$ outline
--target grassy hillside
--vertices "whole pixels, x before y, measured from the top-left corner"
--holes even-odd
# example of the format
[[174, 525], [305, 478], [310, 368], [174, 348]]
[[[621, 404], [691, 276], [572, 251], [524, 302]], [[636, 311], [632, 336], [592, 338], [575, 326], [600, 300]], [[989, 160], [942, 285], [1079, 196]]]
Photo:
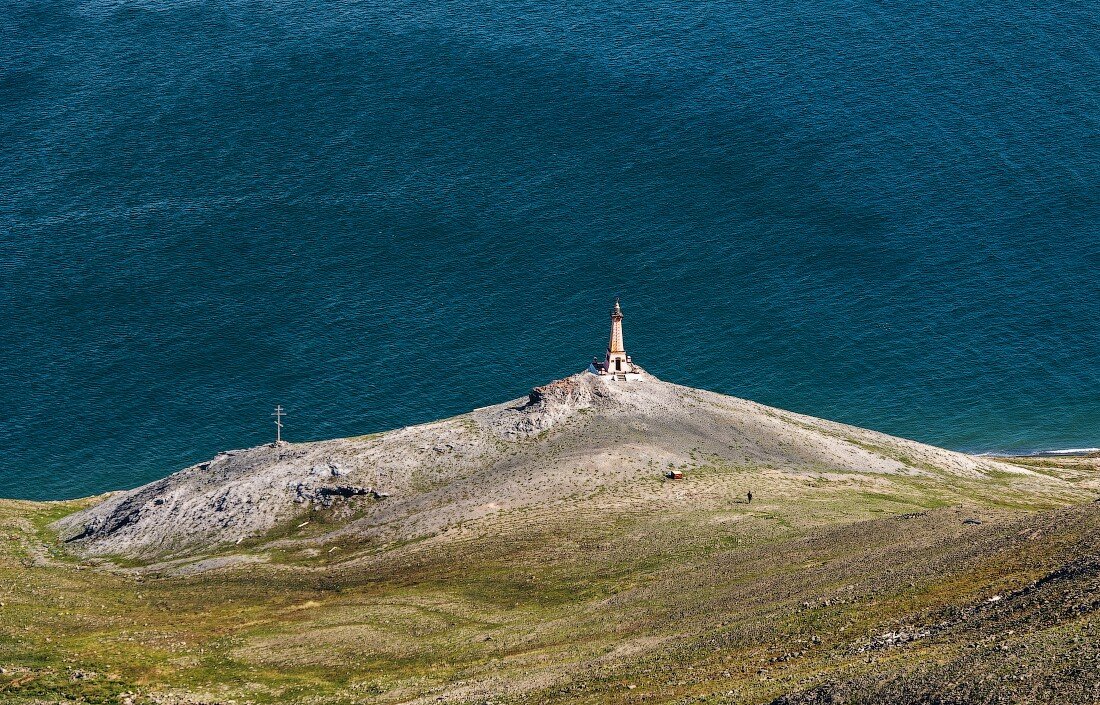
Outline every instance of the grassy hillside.
[[[692, 512], [573, 511], [534, 522], [508, 516], [407, 545], [369, 547], [348, 559], [356, 547], [337, 543], [315, 556], [265, 556], [268, 562], [188, 575], [109, 572], [75, 562], [50, 540], [47, 524], [81, 505], [1, 502], [0, 639], [3, 696], [11, 702], [53, 702], [63, 698], [112, 703], [170, 693], [178, 702], [429, 702], [684, 702], [704, 697], [715, 702], [762, 702], [827, 684], [836, 692], [861, 692], [887, 672], [898, 693], [948, 689], [1023, 693], [1040, 700], [1087, 686], [1095, 663], [1100, 504], [1049, 510], [1049, 497], [1033, 506], [1004, 479], [953, 486], [904, 478], [799, 477], [712, 467], [654, 490], [728, 496], [726, 508], [705, 503]], [[748, 480], [759, 497], [749, 506], [733, 499]]]
[[[0, 702], [318, 703], [735, 703], [924, 702], [933, 693], [943, 702], [1084, 702], [1096, 700], [1096, 610], [1100, 603], [1100, 504], [1095, 503], [1096, 460], [1020, 460], [1031, 469], [974, 460], [876, 434], [739, 402], [739, 416], [727, 416], [728, 398], [675, 391], [688, 411], [661, 402], [660, 411], [583, 406], [526, 436], [477, 446], [493, 448], [493, 468], [439, 471], [419, 466], [393, 498], [353, 496], [332, 504], [298, 503], [262, 532], [188, 552], [118, 555], [59, 541], [56, 531], [84, 520], [54, 523], [97, 502], [0, 502]], [[129, 495], [154, 503], [161, 485]], [[684, 480], [663, 479], [669, 466], [684, 470]]]

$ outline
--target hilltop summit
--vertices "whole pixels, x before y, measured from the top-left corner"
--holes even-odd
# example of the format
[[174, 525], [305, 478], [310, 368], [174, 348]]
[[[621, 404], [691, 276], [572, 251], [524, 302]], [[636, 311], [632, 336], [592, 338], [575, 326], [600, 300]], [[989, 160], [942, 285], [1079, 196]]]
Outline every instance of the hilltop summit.
[[[444, 420], [368, 436], [229, 451], [137, 489], [115, 495], [58, 523], [63, 539], [84, 554], [108, 554], [137, 558], [178, 558], [225, 550], [244, 541], [264, 542], [313, 511], [326, 510], [332, 515], [331, 531], [371, 542], [404, 541], [438, 534], [453, 527], [521, 512], [533, 523], [547, 507], [672, 512], [689, 504], [727, 504], [749, 489], [782, 483], [782, 478], [843, 476], [873, 485], [875, 476], [916, 476], [973, 479], [990, 475], [1017, 477], [1038, 493], [1064, 491], [1064, 483], [1014, 466], [952, 452], [879, 433], [776, 409], [741, 399], [664, 382], [648, 374], [629, 384], [584, 372], [533, 389], [527, 397]], [[666, 469], [680, 468], [698, 481], [672, 487], [662, 481]]]

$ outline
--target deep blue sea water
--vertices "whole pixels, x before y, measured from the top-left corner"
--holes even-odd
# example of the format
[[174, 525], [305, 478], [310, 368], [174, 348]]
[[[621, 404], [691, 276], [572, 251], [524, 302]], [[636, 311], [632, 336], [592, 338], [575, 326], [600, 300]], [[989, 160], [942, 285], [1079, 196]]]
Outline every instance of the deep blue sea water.
[[128, 2], [0, 0], [0, 497], [63, 498], [138, 485], [215, 453], [270, 440], [272, 406], [287, 407], [286, 435], [293, 441], [365, 433], [442, 417], [522, 395], [532, 386], [577, 371], [606, 344], [608, 308], [615, 293], [623, 296], [627, 350], [661, 378], [972, 452], [1100, 446], [1100, 9], [1097, 2], [667, 1]]

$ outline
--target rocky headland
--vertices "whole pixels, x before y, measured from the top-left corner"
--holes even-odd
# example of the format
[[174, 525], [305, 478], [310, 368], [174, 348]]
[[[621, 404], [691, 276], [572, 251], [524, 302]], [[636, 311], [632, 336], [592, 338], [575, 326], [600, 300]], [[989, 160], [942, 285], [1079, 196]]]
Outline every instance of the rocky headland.
[[207, 704], [452, 703], [1054, 703], [1099, 701], [1100, 507], [1098, 458], [979, 458], [642, 375], [634, 382], [582, 373], [536, 388], [523, 398], [441, 421], [360, 437], [232, 450], [134, 490], [67, 503], [0, 502], [0, 701], [37, 705], [61, 702]]
[[296, 519], [307, 509], [326, 508], [348, 513], [338, 532], [378, 540], [403, 541], [498, 513], [569, 503], [569, 499], [590, 496], [599, 504], [644, 505], [655, 500], [670, 511], [682, 500], [673, 492], [644, 493], [672, 466], [746, 466], [777, 475], [838, 474], [936, 476], [975, 480], [991, 474], [1015, 476], [1034, 493], [1057, 495], [1070, 489], [1063, 481], [995, 460], [969, 456], [862, 429], [771, 408], [748, 401], [664, 382], [648, 374], [641, 381], [622, 383], [582, 373], [533, 389], [527, 397], [441, 421], [368, 436], [298, 444], [283, 443], [227, 452], [132, 491], [120, 493], [58, 522], [62, 540], [81, 553], [143, 558], [177, 558], [256, 540]]

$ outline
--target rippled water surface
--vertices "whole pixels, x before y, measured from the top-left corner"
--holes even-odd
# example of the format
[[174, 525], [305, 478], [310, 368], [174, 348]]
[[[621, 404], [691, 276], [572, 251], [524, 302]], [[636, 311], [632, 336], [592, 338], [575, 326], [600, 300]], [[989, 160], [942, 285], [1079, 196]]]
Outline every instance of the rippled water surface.
[[134, 486], [222, 450], [267, 441], [276, 402], [288, 408], [287, 437], [297, 440], [366, 433], [441, 417], [522, 395], [531, 386], [577, 371], [606, 344], [607, 307], [621, 293], [628, 351], [662, 378], [960, 449], [1009, 451], [1100, 446], [1100, 16], [1096, 3], [678, 2], [93, 2], [0, 1], [0, 497], [62, 498]]

